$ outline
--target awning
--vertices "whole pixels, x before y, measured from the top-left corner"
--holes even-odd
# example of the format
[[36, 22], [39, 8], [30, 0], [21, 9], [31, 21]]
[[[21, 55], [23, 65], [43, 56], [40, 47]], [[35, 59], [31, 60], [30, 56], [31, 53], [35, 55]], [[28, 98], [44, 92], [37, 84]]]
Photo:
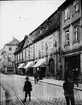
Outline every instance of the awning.
[[35, 65], [32, 67], [45, 67], [46, 65], [46, 58], [41, 58], [43, 59], [39, 59]]
[[18, 68], [22, 68], [22, 67], [24, 64], [25, 63], [21, 63], [18, 67]]
[[34, 63], [35, 62], [32, 61], [28, 62], [24, 68], [27, 69], [25, 68], [33, 67]]

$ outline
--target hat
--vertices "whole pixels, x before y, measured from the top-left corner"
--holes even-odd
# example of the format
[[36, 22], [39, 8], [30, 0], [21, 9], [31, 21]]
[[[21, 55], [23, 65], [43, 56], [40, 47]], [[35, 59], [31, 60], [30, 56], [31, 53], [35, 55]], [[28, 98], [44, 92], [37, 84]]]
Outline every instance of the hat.
[[30, 78], [26, 77], [26, 81], [27, 80]]

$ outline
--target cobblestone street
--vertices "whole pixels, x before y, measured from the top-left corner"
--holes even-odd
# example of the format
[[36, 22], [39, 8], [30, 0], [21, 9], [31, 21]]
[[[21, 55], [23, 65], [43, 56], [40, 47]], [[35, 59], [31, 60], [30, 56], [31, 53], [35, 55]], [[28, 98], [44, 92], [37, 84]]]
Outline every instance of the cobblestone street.
[[[28, 96], [27, 99], [27, 103], [26, 101], [25, 105], [29, 104], [27, 105], [66, 105], [65, 98], [64, 99], [64, 94], [62, 86], [58, 86], [58, 84], [56, 85], [50, 84], [43, 82], [42, 83], [42, 79], [38, 84], [34, 84], [34, 81], [29, 77], [31, 80], [33, 88], [32, 95], [32, 100], [30, 101], [28, 101]], [[15, 75], [13, 76], [9, 75], [9, 76], [2, 75], [1, 78], [2, 76], [2, 81], [5, 81], [7, 84], [5, 86], [5, 90], [7, 90], [10, 94], [11, 97], [10, 98], [14, 104], [15, 105], [23, 105], [23, 103], [21, 103], [24, 98], [24, 94], [23, 87], [25, 79], [25, 76], [19, 76]], [[82, 105], [82, 91], [80, 91], [76, 89], [74, 90], [75, 94], [76, 105]], [[10, 88], [11, 86], [11, 89], [9, 88], [8, 87], [8, 83]], [[13, 89], [14, 91], [14, 92], [12, 91]], [[11, 103], [10, 105], [12, 105]]]

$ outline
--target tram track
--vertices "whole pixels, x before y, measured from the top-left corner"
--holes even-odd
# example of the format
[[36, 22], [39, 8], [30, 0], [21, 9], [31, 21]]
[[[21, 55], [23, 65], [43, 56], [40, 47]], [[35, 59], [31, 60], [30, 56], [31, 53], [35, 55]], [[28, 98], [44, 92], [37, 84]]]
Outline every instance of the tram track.
[[[47, 104], [34, 94], [32, 92], [32, 94], [36, 99], [37, 100], [33, 100], [29, 102], [28, 100], [26, 103], [23, 103], [23, 102], [17, 93], [14, 89], [14, 88], [9, 85], [6, 81], [2, 81], [5, 83], [1, 83], [2, 88], [5, 90], [6, 94], [6, 100], [7, 98], [6, 102], [7, 100], [6, 104], [7, 103], [6, 105], [40, 105], [47, 105]], [[12, 95], [11, 97], [12, 94], [17, 98], [15, 102], [14, 103], [14, 104], [13, 103], [13, 102], [11, 102], [13, 100], [11, 99]], [[10, 100], [10, 103], [12, 103], [13, 104], [9, 104], [8, 104]], [[49, 103], [49, 105], [50, 105], [50, 104]]]
[[[20, 100], [22, 104], [21, 105], [66, 105], [66, 103], [64, 101], [57, 99], [56, 98], [54, 99], [54, 103], [50, 102], [50, 101], [48, 102], [48, 101], [46, 101], [39, 96], [37, 95], [37, 93], [34, 94], [32, 91], [32, 96], [36, 98], [32, 98], [32, 100], [31, 101], [28, 101], [28, 98], [26, 103], [23, 103], [23, 101], [21, 100], [21, 98], [20, 98], [19, 94], [17, 92], [15, 89], [14, 85], [13, 86], [11, 86], [13, 84], [9, 85], [10, 83], [6, 81], [3, 81], [6, 82], [7, 87], [11, 88], [15, 92], [15, 94]], [[78, 101], [76, 105], [82, 105], [81, 102]], [[75, 89], [76, 92], [78, 91], [78, 89]], [[21, 79], [24, 79], [24, 78], [21, 78]], [[18, 86], [17, 84], [16, 86]], [[80, 96], [79, 94], [78, 95]], [[17, 105], [17, 104], [14, 104]], [[33, 81], [31, 80], [33, 82]], [[18, 77], [17, 77], [18, 78]], [[37, 85], [36, 85], [37, 86]], [[22, 90], [21, 90], [22, 91]], [[79, 90], [80, 91], [80, 90]], [[78, 98], [78, 97], [77, 97]], [[10, 104], [11, 105], [11, 104]], [[20, 104], [19, 105], [20, 105]]]
[[[19, 96], [13, 88], [5, 81], [2, 81], [5, 83], [1, 83], [2, 88], [5, 90], [6, 102], [7, 105], [8, 105], [7, 103], [9, 102], [9, 105], [15, 105], [19, 104], [17, 105], [24, 105], [21, 100]], [[14, 98], [14, 102], [13, 99], [12, 98]], [[10, 104], [10, 103], [11, 103], [12, 104]]]

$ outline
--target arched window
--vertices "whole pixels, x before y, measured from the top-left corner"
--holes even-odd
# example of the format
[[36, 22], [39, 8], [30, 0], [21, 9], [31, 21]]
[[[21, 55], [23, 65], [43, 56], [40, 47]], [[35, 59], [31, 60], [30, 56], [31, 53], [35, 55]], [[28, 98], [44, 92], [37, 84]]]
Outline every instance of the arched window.
[[52, 76], [54, 76], [54, 59], [51, 58], [49, 61], [49, 71]]

